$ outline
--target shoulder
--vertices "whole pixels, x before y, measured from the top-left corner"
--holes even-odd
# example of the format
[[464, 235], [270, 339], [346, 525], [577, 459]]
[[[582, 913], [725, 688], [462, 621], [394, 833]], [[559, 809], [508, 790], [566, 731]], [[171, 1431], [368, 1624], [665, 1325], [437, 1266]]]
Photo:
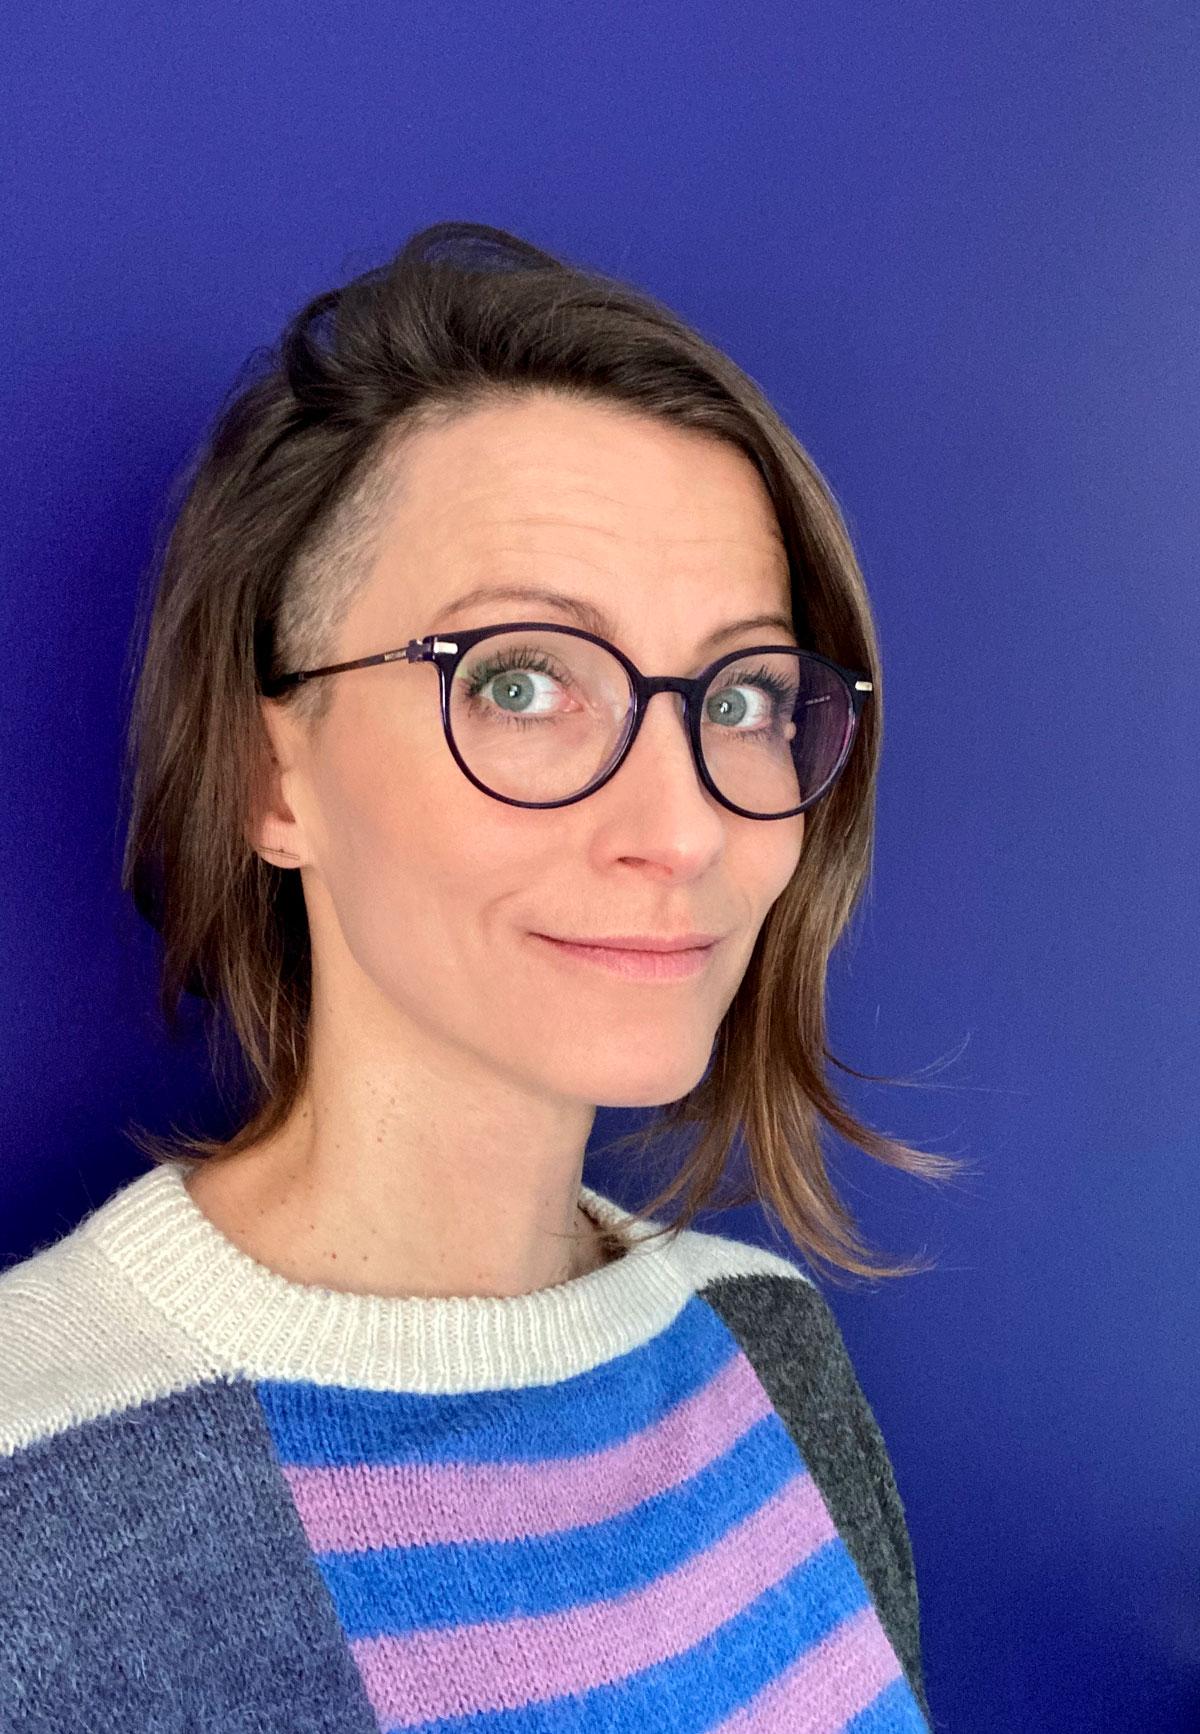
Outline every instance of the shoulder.
[[797, 1446], [877, 1604], [881, 1618], [925, 1709], [919, 1606], [913, 1551], [904, 1508], [884, 1436], [856, 1373], [835, 1314], [813, 1279], [788, 1258], [721, 1236], [691, 1232], [680, 1250], [696, 1277], [696, 1291], [724, 1323], [758, 1376], [773, 1406]]
[[0, 1462], [36, 1442], [178, 1388], [204, 1375], [200, 1352], [144, 1300], [94, 1243], [92, 1226], [106, 1207], [102, 1206], [61, 1239], [0, 1272]]
[[814, 1278], [792, 1258], [729, 1236], [691, 1230], [680, 1235], [676, 1254], [697, 1294], [715, 1310], [739, 1343], [786, 1420], [803, 1416], [810, 1438], [814, 1414], [827, 1416], [845, 1447], [854, 1433], [860, 1450], [864, 1444], [877, 1451], [883, 1443], [854, 1370], [837, 1318]]
[[794, 1433], [803, 1433], [806, 1455], [810, 1449], [829, 1478], [859, 1472], [866, 1466], [875, 1480], [887, 1462], [882, 1436], [859, 1381], [834, 1311], [811, 1275], [790, 1258], [729, 1237], [692, 1231], [681, 1235], [679, 1254], [690, 1272], [697, 1294], [718, 1314], [750, 1360], [774, 1404]]
[[777, 1410], [822, 1471], [824, 1479], [850, 1474], [860, 1481], [864, 1468], [877, 1481], [887, 1462], [882, 1435], [858, 1379], [834, 1311], [811, 1275], [791, 1258], [734, 1238], [691, 1230], [680, 1235], [677, 1254], [697, 1295], [718, 1314], [753, 1366]]
[[739, 1238], [709, 1231], [686, 1229], [679, 1232], [673, 1254], [698, 1291], [709, 1284], [725, 1279], [768, 1276], [799, 1282], [815, 1290], [811, 1276], [790, 1258]]

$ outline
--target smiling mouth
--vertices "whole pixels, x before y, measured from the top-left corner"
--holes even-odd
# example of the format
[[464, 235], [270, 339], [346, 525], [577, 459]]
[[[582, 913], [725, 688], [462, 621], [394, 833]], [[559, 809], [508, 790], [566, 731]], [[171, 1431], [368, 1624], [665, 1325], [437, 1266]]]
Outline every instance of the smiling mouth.
[[718, 942], [719, 936], [703, 933], [684, 935], [677, 938], [659, 938], [655, 936], [623, 935], [595, 936], [554, 936], [540, 933], [536, 936], [555, 940], [560, 943], [612, 950], [624, 950], [654, 953], [669, 953], [687, 950], [707, 948]]
[[541, 934], [533, 934], [534, 938], [568, 961], [598, 967], [626, 979], [644, 981], [672, 981], [697, 975], [707, 968], [718, 942], [675, 950], [654, 950], [605, 946], [560, 940]]

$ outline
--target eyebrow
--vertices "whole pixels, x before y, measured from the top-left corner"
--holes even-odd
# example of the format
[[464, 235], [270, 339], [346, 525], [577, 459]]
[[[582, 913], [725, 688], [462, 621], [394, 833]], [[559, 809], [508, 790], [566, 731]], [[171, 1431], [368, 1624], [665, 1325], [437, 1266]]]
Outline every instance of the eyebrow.
[[[486, 602], [531, 602], [555, 608], [569, 615], [587, 631], [610, 640], [616, 637], [615, 628], [602, 609], [588, 600], [550, 588], [523, 584], [481, 585], [465, 593], [440, 609], [435, 618], [434, 627], [456, 613]], [[787, 615], [775, 612], [767, 612], [727, 623], [708, 634], [695, 648], [700, 654], [743, 632], [768, 628], [781, 630], [791, 637], [795, 637], [795, 630]]]

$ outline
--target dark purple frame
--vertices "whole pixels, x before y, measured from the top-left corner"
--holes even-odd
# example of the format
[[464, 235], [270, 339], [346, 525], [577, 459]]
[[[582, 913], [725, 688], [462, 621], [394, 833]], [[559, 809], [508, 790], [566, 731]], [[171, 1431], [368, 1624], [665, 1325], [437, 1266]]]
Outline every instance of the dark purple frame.
[[[435, 663], [440, 677], [441, 715], [446, 741], [459, 768], [473, 785], [494, 799], [519, 807], [540, 810], [571, 805], [600, 789], [620, 768], [637, 738], [649, 699], [660, 691], [682, 694], [694, 763], [703, 786], [720, 804], [737, 815], [765, 822], [794, 816], [809, 809], [829, 791], [844, 767], [857, 732], [858, 719], [874, 685], [866, 673], [845, 668], [818, 653], [791, 645], [753, 645], [728, 652], [693, 677], [646, 677], [616, 645], [581, 628], [543, 621], [519, 621], [410, 640], [404, 647], [315, 669], [298, 671], [260, 681], [260, 692], [272, 698], [306, 680], [399, 660]], [[459, 661], [482, 640], [492, 636], [546, 630], [575, 636], [609, 651], [627, 671], [636, 701], [633, 722], [623, 746], [610, 766], [585, 788], [564, 800], [538, 803], [521, 801], [498, 794], [480, 781], [465, 764], [454, 741], [449, 711], [452, 680]], [[836, 674], [847, 688], [851, 704], [846, 735], [836, 766], [821, 788], [796, 808], [780, 814], [763, 815], [743, 809], [727, 799], [715, 785], [704, 763], [700, 738], [700, 707], [706, 688], [723, 666], [756, 654], [793, 653], [820, 663]]]

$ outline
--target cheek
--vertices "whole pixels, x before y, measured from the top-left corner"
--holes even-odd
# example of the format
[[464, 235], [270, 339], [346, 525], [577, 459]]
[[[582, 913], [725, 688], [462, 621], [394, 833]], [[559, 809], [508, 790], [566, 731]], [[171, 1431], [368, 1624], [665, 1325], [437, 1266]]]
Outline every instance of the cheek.
[[446, 764], [418, 765], [412, 759], [385, 769], [385, 753], [366, 750], [327, 772], [319, 792], [322, 818], [321, 874], [343, 944], [362, 970], [398, 1001], [428, 1003], [443, 981], [470, 979], [493, 926], [493, 913], [511, 894], [526, 891], [536, 871], [522, 815], [472, 789], [446, 754]]
[[726, 859], [731, 880], [742, 887], [748, 907], [761, 919], [787, 887], [794, 876], [802, 855], [806, 815], [800, 814], [791, 819], [769, 822], [748, 822], [745, 828], [739, 830], [727, 853]]

